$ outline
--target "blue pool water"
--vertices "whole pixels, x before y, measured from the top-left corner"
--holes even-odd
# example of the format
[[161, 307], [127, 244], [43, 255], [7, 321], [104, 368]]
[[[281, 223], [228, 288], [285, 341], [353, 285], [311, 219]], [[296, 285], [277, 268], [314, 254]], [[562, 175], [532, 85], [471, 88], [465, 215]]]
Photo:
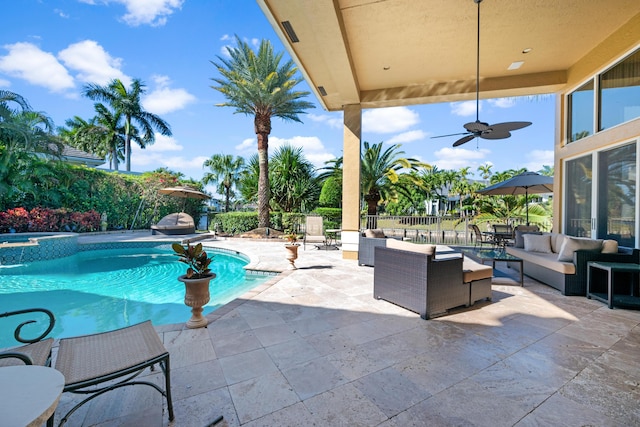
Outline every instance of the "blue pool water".
[[[150, 319], [156, 325], [186, 322], [191, 315], [190, 308], [184, 305], [184, 284], [176, 279], [186, 271], [186, 265], [180, 262], [169, 246], [85, 251], [68, 257], [9, 266], [0, 266], [0, 313], [27, 308], [40, 307], [50, 309], [56, 317], [56, 325], [50, 336], [60, 338], [110, 330], [133, 324]], [[248, 263], [244, 258], [225, 252], [208, 249], [209, 253], [215, 255], [210, 269], [217, 275], [210, 285], [211, 299], [203, 311], [205, 315], [265, 281], [269, 276], [247, 275], [243, 267]], [[25, 315], [24, 319], [0, 319], [0, 348], [16, 345], [11, 333], [17, 324], [34, 316]], [[25, 326], [23, 335], [27, 336], [29, 329]]]

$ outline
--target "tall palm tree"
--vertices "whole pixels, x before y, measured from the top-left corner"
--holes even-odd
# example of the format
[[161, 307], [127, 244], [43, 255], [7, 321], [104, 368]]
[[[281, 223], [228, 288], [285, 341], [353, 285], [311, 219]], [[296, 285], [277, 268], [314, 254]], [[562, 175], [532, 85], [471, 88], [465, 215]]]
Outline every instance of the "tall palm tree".
[[[118, 169], [119, 160], [124, 159], [123, 153], [125, 145], [124, 128], [122, 121], [122, 114], [116, 111], [112, 112], [104, 105], [98, 102], [94, 105], [97, 115], [88, 121], [76, 116], [65, 123], [68, 128], [64, 128], [60, 130], [61, 137], [71, 145], [84, 151], [92, 153], [101, 157], [107, 157], [109, 160], [109, 167], [117, 171]], [[137, 134], [133, 134], [133, 138], [137, 138]]]
[[[113, 108], [115, 114], [122, 114], [124, 121], [125, 154], [126, 170], [131, 171], [131, 141], [133, 140], [139, 144], [142, 149], [155, 141], [154, 130], [158, 130], [164, 136], [172, 136], [169, 124], [158, 116], [142, 109], [140, 96], [145, 93], [145, 85], [138, 79], [134, 79], [129, 90], [120, 79], [115, 79], [105, 86], [90, 84], [84, 86], [83, 95], [91, 99], [106, 102]], [[136, 125], [141, 129], [142, 133], [137, 129]]]
[[396, 197], [396, 188], [393, 187], [398, 181], [399, 171], [403, 169], [416, 170], [420, 167], [425, 165], [417, 160], [412, 158], [398, 157], [405, 153], [400, 150], [400, 144], [394, 144], [382, 151], [383, 142], [371, 145], [365, 141], [361, 162], [361, 183], [365, 201], [367, 204], [367, 214], [371, 216], [376, 215], [378, 203], [382, 200], [394, 200]]
[[491, 169], [493, 165], [487, 163], [479, 166], [478, 165], [477, 169], [481, 174], [481, 175], [485, 182], [485, 186], [487, 184], [489, 179], [491, 176]]
[[297, 69], [291, 59], [280, 65], [284, 53], [274, 53], [271, 43], [267, 40], [262, 40], [257, 53], [246, 43], [236, 36], [237, 47], [227, 47], [230, 60], [217, 55], [218, 62], [212, 62], [222, 77], [211, 78], [217, 85], [211, 88], [222, 93], [228, 101], [217, 105], [233, 107], [236, 113], [254, 116], [254, 128], [257, 138], [259, 165], [258, 210], [259, 227], [269, 227], [269, 198], [268, 136], [271, 132], [271, 117], [278, 117], [286, 121], [302, 122], [297, 115], [304, 113], [306, 109], [315, 108], [312, 103], [302, 100], [309, 92], [292, 90], [304, 79], [296, 76]]
[[203, 184], [206, 185], [210, 183], [218, 186], [217, 193], [225, 196], [225, 212], [229, 212], [230, 206], [230, 198], [235, 195], [232, 189], [239, 182], [240, 176], [245, 167], [244, 157], [234, 157], [231, 155], [216, 154], [204, 162], [203, 167], [208, 167], [211, 172], [207, 172], [202, 179]]

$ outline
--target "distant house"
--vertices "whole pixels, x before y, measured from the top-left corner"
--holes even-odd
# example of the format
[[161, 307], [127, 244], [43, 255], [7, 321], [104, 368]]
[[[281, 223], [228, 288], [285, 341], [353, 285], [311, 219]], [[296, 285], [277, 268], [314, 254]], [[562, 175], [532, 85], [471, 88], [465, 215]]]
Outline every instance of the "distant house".
[[81, 165], [85, 165], [89, 167], [97, 167], [105, 163], [105, 159], [83, 151], [70, 146], [64, 145], [61, 157], [63, 161], [73, 164]]

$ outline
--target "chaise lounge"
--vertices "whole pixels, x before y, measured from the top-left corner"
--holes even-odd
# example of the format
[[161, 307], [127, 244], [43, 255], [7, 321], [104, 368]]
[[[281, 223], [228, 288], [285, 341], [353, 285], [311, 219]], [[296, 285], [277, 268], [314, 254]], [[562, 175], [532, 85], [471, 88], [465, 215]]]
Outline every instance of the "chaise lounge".
[[161, 234], [172, 235], [191, 234], [195, 233], [195, 224], [193, 219], [189, 214], [182, 212], [170, 214], [164, 217], [155, 225], [151, 225], [152, 235]]

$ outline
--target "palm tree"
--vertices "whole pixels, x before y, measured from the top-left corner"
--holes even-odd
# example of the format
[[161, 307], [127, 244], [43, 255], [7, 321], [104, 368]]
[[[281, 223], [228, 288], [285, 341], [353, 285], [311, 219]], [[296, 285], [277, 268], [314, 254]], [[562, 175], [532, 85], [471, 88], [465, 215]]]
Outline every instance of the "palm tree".
[[372, 216], [377, 215], [377, 205], [382, 200], [394, 200], [397, 196], [395, 185], [398, 181], [399, 176], [398, 172], [402, 169], [416, 170], [419, 166], [426, 166], [416, 159], [399, 157], [405, 152], [399, 150], [401, 145], [395, 144], [382, 151], [383, 142], [371, 145], [365, 141], [361, 162], [361, 182], [364, 199], [367, 204], [367, 215]]
[[481, 173], [481, 175], [485, 182], [485, 186], [488, 182], [488, 181], [492, 174], [491, 169], [493, 165], [489, 164], [486, 164], [478, 166], [477, 170]]
[[[122, 122], [122, 114], [119, 112], [112, 112], [104, 105], [98, 102], [94, 105], [97, 115], [88, 121], [76, 116], [65, 123], [68, 128], [64, 128], [60, 130], [61, 137], [71, 145], [84, 151], [92, 153], [101, 157], [107, 157], [110, 163], [109, 167], [117, 171], [118, 169], [119, 160], [124, 159], [123, 152], [125, 146], [124, 129]], [[132, 137], [137, 138], [137, 133]]]
[[217, 193], [225, 196], [225, 212], [229, 212], [230, 206], [230, 198], [235, 195], [231, 189], [238, 183], [241, 174], [245, 167], [244, 158], [240, 157], [235, 158], [231, 155], [216, 154], [204, 162], [203, 167], [208, 167], [211, 172], [207, 172], [202, 179], [202, 183], [206, 185], [210, 183], [218, 186]]
[[263, 39], [256, 54], [249, 45], [236, 36], [237, 47], [227, 47], [230, 60], [217, 56], [219, 62], [212, 62], [222, 77], [211, 79], [218, 85], [211, 88], [220, 92], [226, 97], [227, 101], [217, 105], [233, 107], [236, 113], [254, 116], [254, 128], [257, 138], [259, 165], [258, 208], [259, 227], [269, 227], [269, 199], [268, 137], [271, 132], [271, 118], [275, 116], [287, 121], [301, 122], [298, 116], [315, 105], [301, 99], [310, 93], [292, 89], [304, 79], [296, 77], [297, 69], [291, 59], [280, 65], [284, 53], [275, 54], [271, 42]]
[[303, 156], [302, 148], [284, 145], [275, 152], [270, 165], [270, 177], [272, 198], [271, 204], [284, 212], [309, 212], [318, 201], [320, 190], [319, 182], [314, 176], [314, 165]]
[[554, 167], [552, 166], [547, 165], [543, 165], [542, 169], [537, 172], [541, 174], [542, 175], [554, 177]]
[[[85, 85], [82, 94], [90, 99], [107, 102], [113, 109], [115, 114], [121, 114], [124, 118], [125, 158], [127, 171], [131, 171], [131, 144], [132, 138], [142, 148], [155, 141], [154, 130], [158, 130], [164, 136], [172, 136], [168, 123], [155, 114], [143, 110], [140, 97], [145, 91], [145, 85], [138, 79], [133, 80], [129, 91], [121, 80], [115, 78], [106, 86], [91, 84]], [[142, 135], [138, 130], [135, 125], [141, 127]]]

